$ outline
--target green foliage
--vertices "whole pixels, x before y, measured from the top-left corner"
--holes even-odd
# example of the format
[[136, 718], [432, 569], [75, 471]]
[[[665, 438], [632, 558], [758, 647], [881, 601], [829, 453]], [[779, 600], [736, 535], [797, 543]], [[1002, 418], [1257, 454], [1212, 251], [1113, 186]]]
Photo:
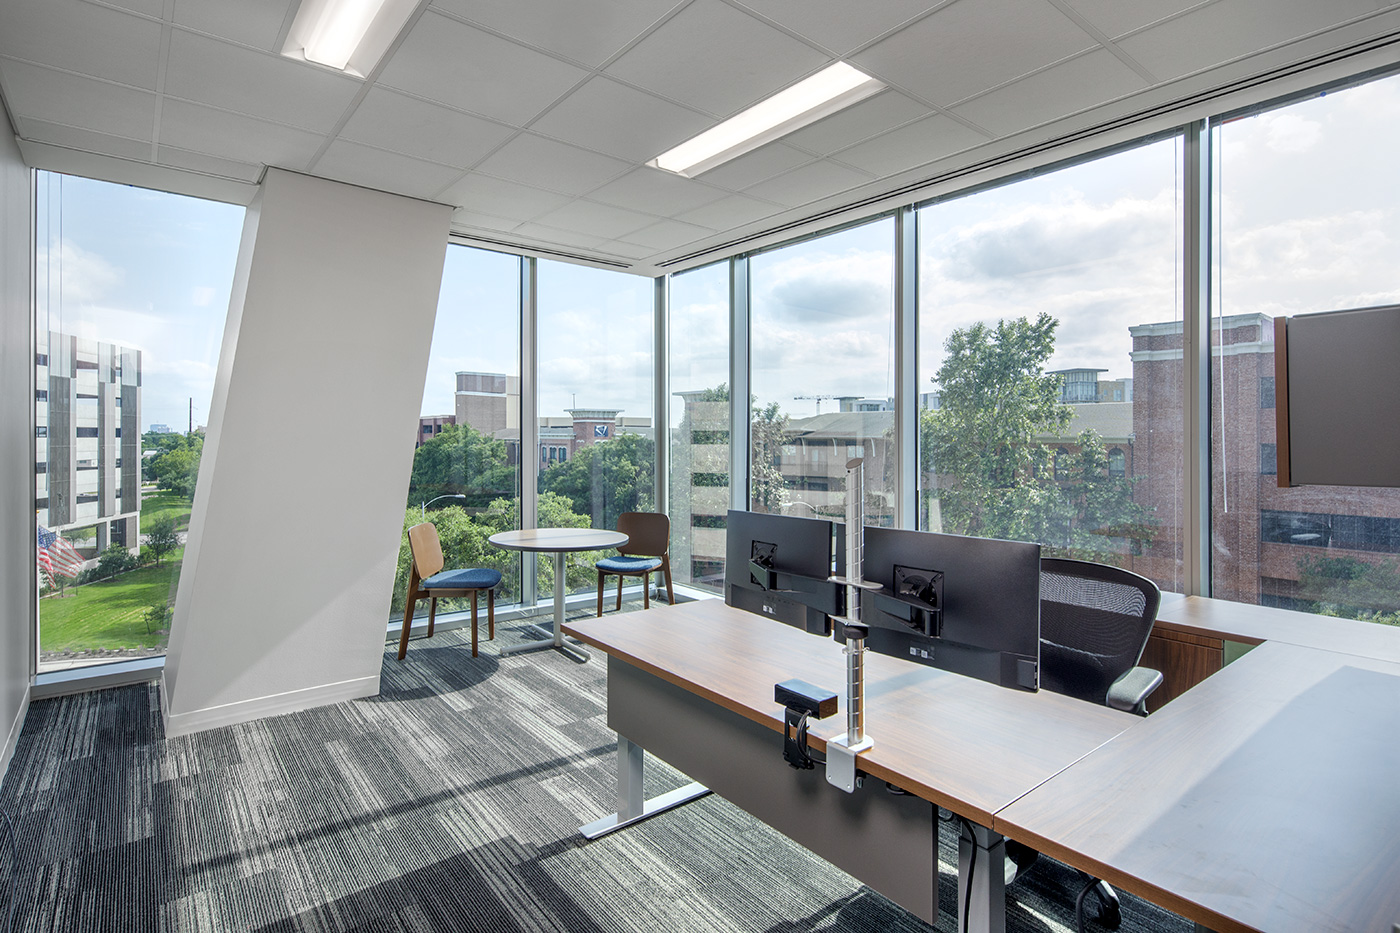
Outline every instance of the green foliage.
[[178, 552], [160, 568], [148, 567], [122, 574], [104, 582], [68, 587], [65, 595], [47, 595], [39, 601], [39, 633], [42, 652], [164, 646], [168, 635], [161, 631], [147, 632], [143, 614], [154, 604], [167, 602], [173, 594], [181, 563]]
[[170, 517], [177, 530], [187, 529], [193, 501], [188, 497], [179, 496], [166, 491], [154, 492], [145, 489], [142, 493], [141, 506], [141, 524], [144, 529], [156, 520], [163, 517]]
[[161, 558], [175, 549], [179, 544], [174, 517], [167, 515], [162, 515], [150, 523], [145, 530], [147, 540], [144, 550], [148, 550], [155, 563], [159, 566]]
[[655, 444], [653, 440], [637, 434], [624, 434], [581, 448], [567, 461], [548, 468], [540, 475], [541, 492], [555, 494], [567, 500], [573, 513], [592, 517], [593, 527], [612, 529], [616, 527], [618, 516], [625, 511], [654, 511]]
[[105, 548], [99, 556], [96, 566], [81, 573], [77, 581], [79, 585], [110, 578], [119, 574], [135, 569], [139, 560], [123, 546], [115, 543]]
[[408, 502], [415, 507], [442, 495], [466, 495], [465, 505], [472, 508], [484, 508], [497, 497], [515, 497], [517, 468], [509, 463], [505, 442], [488, 437], [468, 425], [449, 425], [415, 451]]
[[165, 453], [154, 459], [150, 466], [154, 479], [160, 488], [180, 497], [193, 499], [197, 479], [202, 446], [201, 440], [197, 445], [181, 447]]
[[933, 486], [945, 532], [1041, 542], [1054, 552], [1107, 562], [1121, 552], [1124, 538], [1143, 543], [1151, 538], [1148, 512], [1132, 500], [1132, 480], [1109, 475], [1106, 449], [1095, 432], [1083, 432], [1062, 476], [1054, 477], [1050, 447], [1035, 440], [1038, 435], [1062, 435], [1072, 419], [1072, 409], [1059, 401], [1061, 378], [1044, 370], [1053, 353], [1057, 320], [1043, 312], [1033, 322], [1025, 318], [999, 321], [993, 328], [981, 323], [953, 331], [945, 343], [946, 357], [932, 380], [938, 385], [940, 408], [921, 412], [921, 468], [934, 476]]
[[751, 429], [750, 499], [752, 511], [782, 514], [790, 498], [780, 468], [782, 449], [787, 440], [789, 416], [780, 411], [777, 401], [761, 408], [751, 405]]
[[142, 616], [146, 629], [147, 634], [167, 628], [171, 611], [166, 603], [162, 602], [150, 606]]
[[1355, 619], [1400, 626], [1400, 561], [1392, 557], [1371, 562], [1351, 557], [1308, 556], [1298, 561], [1300, 595], [1316, 602], [1316, 611], [1323, 615]]

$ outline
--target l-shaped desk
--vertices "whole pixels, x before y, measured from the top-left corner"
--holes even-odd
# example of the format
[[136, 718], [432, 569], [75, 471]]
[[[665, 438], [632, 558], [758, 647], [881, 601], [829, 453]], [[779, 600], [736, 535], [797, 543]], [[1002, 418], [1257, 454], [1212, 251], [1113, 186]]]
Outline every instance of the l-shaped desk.
[[[1002, 933], [1005, 904], [1000, 873], [1003, 837], [1019, 840], [1216, 931], [1391, 931], [1400, 909], [1400, 633], [1356, 629], [1346, 645], [1377, 649], [1380, 659], [1281, 640], [1263, 644], [1144, 720], [1056, 695], [1004, 689], [897, 659], [867, 654], [867, 729], [876, 745], [859, 759], [867, 786], [854, 796], [841, 793], [814, 772], [795, 772], [781, 758], [782, 708], [773, 701], [773, 684], [794, 677], [839, 690], [845, 678], [839, 645], [710, 600], [569, 624], [569, 632], [609, 654], [609, 725], [619, 733], [619, 812], [637, 808], [643, 747], [929, 921], [937, 911], [936, 804], [967, 821], [960, 835], [958, 914], [968, 907], [967, 929]], [[818, 751], [844, 728], [844, 714], [811, 725], [810, 744]], [[885, 781], [908, 795], [886, 794]]]

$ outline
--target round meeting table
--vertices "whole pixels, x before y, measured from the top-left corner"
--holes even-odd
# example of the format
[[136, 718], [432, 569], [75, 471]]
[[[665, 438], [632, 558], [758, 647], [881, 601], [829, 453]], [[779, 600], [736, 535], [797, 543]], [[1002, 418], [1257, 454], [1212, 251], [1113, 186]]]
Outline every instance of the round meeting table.
[[489, 537], [490, 543], [502, 549], [554, 554], [554, 595], [553, 614], [554, 620], [552, 637], [502, 648], [500, 655], [545, 648], [552, 648], [564, 651], [586, 662], [590, 657], [582, 648], [564, 641], [563, 630], [565, 611], [565, 555], [570, 552], [601, 550], [623, 546], [629, 542], [628, 535], [615, 531], [587, 528], [535, 528], [500, 532]]

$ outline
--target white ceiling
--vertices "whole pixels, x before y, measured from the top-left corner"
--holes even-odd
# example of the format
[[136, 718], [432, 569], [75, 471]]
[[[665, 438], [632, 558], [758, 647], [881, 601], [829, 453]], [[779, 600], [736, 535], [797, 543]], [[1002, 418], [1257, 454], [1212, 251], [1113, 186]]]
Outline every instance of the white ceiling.
[[[793, 230], [856, 205], [868, 211], [884, 196], [910, 200], [920, 186], [1087, 129], [1155, 114], [1239, 83], [1369, 43], [1367, 64], [1399, 61], [1400, 0], [438, 0], [424, 1], [380, 66], [364, 80], [278, 55], [297, 6], [290, 0], [0, 0], [0, 90], [24, 154], [36, 166], [246, 201], [268, 165], [454, 205], [453, 231], [471, 239], [655, 274], [719, 257], [742, 238]], [[890, 85], [890, 90], [691, 180], [645, 167], [658, 153], [838, 59], [848, 60]]]

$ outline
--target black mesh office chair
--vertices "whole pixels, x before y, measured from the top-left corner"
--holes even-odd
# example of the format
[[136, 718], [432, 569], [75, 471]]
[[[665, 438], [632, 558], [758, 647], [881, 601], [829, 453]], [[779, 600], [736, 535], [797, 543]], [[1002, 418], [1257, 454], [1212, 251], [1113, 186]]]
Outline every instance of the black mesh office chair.
[[[1040, 591], [1041, 605], [1040, 688], [1146, 716], [1145, 700], [1162, 681], [1161, 672], [1138, 666], [1160, 604], [1160, 591], [1153, 582], [1137, 574], [1112, 566], [1071, 559], [1043, 558], [1041, 562]], [[1110, 886], [1085, 874], [1086, 882], [1076, 901], [1077, 922], [1082, 931], [1086, 894], [1095, 890], [1101, 905], [1096, 920], [1114, 930], [1122, 919], [1117, 896]], [[1023, 844], [1007, 841], [1008, 884], [1036, 859], [1036, 852]]]

